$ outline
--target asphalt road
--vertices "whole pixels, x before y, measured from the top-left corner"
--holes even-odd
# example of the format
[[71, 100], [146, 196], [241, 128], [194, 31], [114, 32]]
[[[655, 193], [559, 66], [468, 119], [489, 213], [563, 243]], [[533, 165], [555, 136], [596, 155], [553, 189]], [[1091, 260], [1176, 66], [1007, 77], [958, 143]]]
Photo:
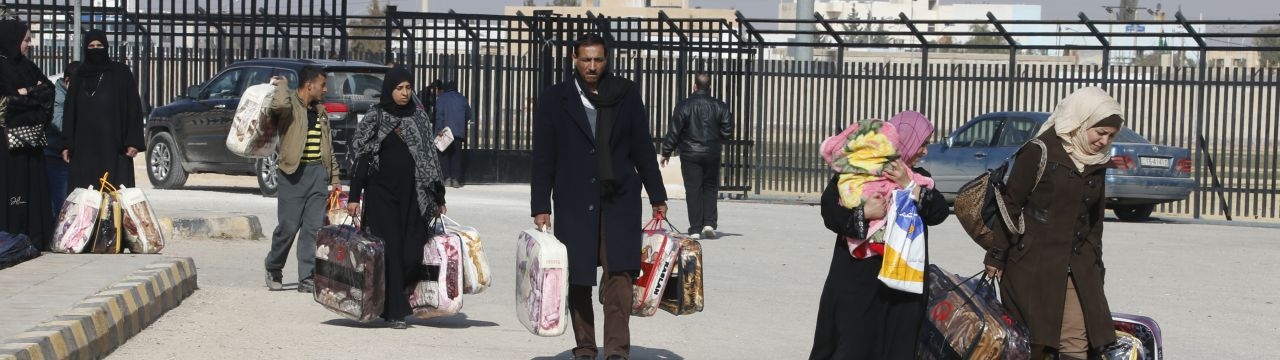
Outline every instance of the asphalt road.
[[[348, 321], [316, 304], [309, 295], [292, 291], [270, 292], [263, 286], [262, 260], [270, 241], [171, 240], [165, 251], [168, 255], [194, 257], [199, 270], [199, 291], [110, 356], [114, 359], [336, 358], [524, 359], [568, 358], [573, 335], [545, 339], [528, 333], [514, 316], [514, 240], [519, 231], [530, 227], [527, 185], [472, 186], [449, 192], [450, 216], [481, 231], [496, 283], [486, 293], [466, 296], [462, 315], [416, 322], [410, 330], [395, 330]], [[706, 311], [678, 318], [661, 311], [652, 318], [631, 318], [634, 359], [805, 359], [811, 344], [819, 294], [833, 253], [834, 235], [823, 227], [815, 205], [720, 202], [722, 239], [704, 240]], [[1172, 219], [1138, 224], [1107, 221], [1105, 234], [1108, 293], [1113, 311], [1148, 315], [1158, 320], [1164, 331], [1165, 354], [1174, 359], [1265, 358], [1280, 352], [1280, 284], [1268, 269], [1280, 254], [1280, 232], [1273, 227], [1223, 226], [1191, 223]], [[160, 216], [214, 214], [259, 215], [268, 235], [275, 224], [275, 200], [258, 196], [253, 178], [198, 175], [192, 177], [193, 190], [150, 190]], [[931, 230], [931, 260], [954, 273], [972, 274], [980, 270], [981, 251], [968, 239], [953, 218]], [[685, 223], [684, 201], [671, 202], [671, 218], [679, 225]], [[286, 284], [296, 281], [294, 272], [286, 271]]]

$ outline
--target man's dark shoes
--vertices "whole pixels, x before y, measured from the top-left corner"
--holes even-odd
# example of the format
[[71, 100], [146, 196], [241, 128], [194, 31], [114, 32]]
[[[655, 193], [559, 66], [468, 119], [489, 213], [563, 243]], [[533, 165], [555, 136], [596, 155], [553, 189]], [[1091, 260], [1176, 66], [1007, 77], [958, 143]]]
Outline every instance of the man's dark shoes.
[[314, 281], [311, 277], [300, 281], [297, 287], [297, 292], [308, 293], [312, 293], [314, 290]]
[[410, 328], [406, 321], [401, 320], [399, 321], [393, 321], [391, 327], [393, 329], [401, 330]]
[[268, 271], [266, 274], [266, 278], [265, 282], [267, 287], [272, 291], [280, 291], [283, 287], [282, 278], [282, 274], [277, 271]]

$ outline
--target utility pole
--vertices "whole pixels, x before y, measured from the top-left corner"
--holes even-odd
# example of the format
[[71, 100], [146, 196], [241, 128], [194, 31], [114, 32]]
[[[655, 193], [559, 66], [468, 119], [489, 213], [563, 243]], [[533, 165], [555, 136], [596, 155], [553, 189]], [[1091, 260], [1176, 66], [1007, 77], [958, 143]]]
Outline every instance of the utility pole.
[[73, 22], [74, 26], [71, 30], [71, 39], [68, 46], [74, 49], [73, 58], [76, 61], [82, 61], [82, 51], [83, 46], [80, 46], [80, 41], [82, 25], [81, 22], [82, 7], [81, 0], [74, 0], [74, 9], [73, 14], [74, 18]]
[[[814, 0], [796, 0], [796, 13], [795, 20], [805, 20], [797, 23], [797, 32], [809, 32], [805, 34], [798, 34], [795, 41], [799, 43], [811, 43], [815, 40], [812, 31], [816, 30], [812, 23], [814, 11]], [[793, 46], [792, 49], [795, 60], [804, 61], [811, 61], [813, 58], [813, 48], [807, 45], [801, 46]]]

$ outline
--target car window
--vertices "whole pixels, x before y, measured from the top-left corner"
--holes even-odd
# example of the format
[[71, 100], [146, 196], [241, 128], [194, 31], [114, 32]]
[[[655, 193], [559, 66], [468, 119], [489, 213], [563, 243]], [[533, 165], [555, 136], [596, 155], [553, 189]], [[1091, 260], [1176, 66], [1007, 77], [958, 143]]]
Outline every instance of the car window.
[[274, 71], [274, 76], [280, 76], [285, 77], [291, 89], [298, 89], [298, 84], [297, 73], [290, 70], [278, 69]]
[[335, 98], [370, 101], [375, 101], [380, 97], [383, 74], [374, 72], [362, 72], [343, 71], [339, 72], [331, 72], [327, 73], [327, 91], [326, 98]]
[[959, 131], [954, 135], [951, 147], [985, 147], [990, 146], [991, 141], [1004, 118], [1000, 117], [992, 117], [979, 120], [964, 128]]
[[244, 75], [245, 79], [242, 83], [237, 92], [239, 94], [243, 94], [245, 89], [251, 86], [262, 84], [269, 83], [273, 70], [268, 68], [254, 67], [245, 70]]
[[1148, 143], [1149, 141], [1129, 128], [1122, 128], [1114, 141], [1114, 142], [1129, 143]]
[[998, 142], [996, 146], [1005, 147], [1015, 147], [1020, 146], [1028, 141], [1036, 135], [1039, 128], [1039, 124], [1031, 119], [1021, 118], [1010, 118], [1004, 124], [1001, 130]]
[[238, 87], [240, 79], [243, 73], [243, 69], [233, 69], [225, 72], [221, 75], [210, 82], [201, 95], [200, 99], [209, 99], [211, 100], [237, 98], [239, 96]]

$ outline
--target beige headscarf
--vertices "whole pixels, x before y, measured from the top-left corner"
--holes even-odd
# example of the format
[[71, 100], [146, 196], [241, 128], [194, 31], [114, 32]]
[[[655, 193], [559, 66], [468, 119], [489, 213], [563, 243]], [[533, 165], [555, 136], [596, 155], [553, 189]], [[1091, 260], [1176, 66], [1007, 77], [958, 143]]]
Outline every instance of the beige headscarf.
[[1103, 120], [1113, 115], [1123, 116], [1122, 109], [1120, 105], [1102, 89], [1097, 87], [1085, 87], [1077, 90], [1059, 102], [1054, 111], [1040, 129], [1038, 134], [1043, 134], [1052, 128], [1063, 141], [1063, 146], [1075, 164], [1078, 171], [1083, 171], [1084, 166], [1102, 164], [1110, 160], [1110, 155], [1108, 149], [1094, 153], [1089, 152], [1090, 147], [1086, 130], [1091, 128]]

